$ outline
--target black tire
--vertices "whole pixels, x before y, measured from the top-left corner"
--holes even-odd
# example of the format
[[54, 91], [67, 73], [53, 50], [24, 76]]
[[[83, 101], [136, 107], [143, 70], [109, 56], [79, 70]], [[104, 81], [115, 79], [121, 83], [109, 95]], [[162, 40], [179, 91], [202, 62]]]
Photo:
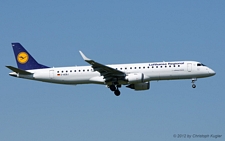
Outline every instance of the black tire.
[[110, 87], [109, 87], [111, 91], [115, 91], [116, 89], [115, 85], [110, 85]]
[[119, 90], [115, 90], [114, 93], [117, 97], [118, 96], [120, 95], [120, 91]]
[[193, 83], [192, 88], [196, 88], [196, 85], [194, 84]]

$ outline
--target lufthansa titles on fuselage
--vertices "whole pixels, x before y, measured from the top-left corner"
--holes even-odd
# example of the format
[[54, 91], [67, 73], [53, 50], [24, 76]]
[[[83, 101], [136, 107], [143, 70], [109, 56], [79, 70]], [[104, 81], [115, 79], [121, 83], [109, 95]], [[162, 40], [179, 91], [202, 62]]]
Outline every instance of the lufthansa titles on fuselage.
[[150, 63], [149, 66], [161, 66], [165, 65], [163, 66], [168, 65], [183, 65], [185, 63], [183, 62], [170, 62], [166, 63], [168, 62], [164, 62], [162, 63]]

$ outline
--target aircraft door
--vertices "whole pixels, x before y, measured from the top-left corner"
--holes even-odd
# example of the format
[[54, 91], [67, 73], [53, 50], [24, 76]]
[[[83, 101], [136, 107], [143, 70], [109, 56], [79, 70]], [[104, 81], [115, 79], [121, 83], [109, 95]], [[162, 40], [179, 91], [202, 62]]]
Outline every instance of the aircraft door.
[[192, 63], [188, 63], [187, 65], [187, 69], [189, 73], [190, 72], [192, 71]]
[[50, 80], [51, 79], [53, 79], [54, 75], [54, 70], [50, 70], [49, 73]]

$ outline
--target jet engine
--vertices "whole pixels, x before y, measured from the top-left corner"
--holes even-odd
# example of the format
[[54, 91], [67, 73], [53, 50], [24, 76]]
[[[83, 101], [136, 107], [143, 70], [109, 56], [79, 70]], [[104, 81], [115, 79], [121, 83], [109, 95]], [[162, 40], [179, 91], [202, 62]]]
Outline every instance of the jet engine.
[[150, 77], [142, 73], [129, 73], [131, 74], [126, 74], [128, 75], [124, 78], [128, 81], [128, 84], [141, 83], [145, 82], [150, 81]]
[[126, 77], [126, 81], [127, 80], [129, 84], [135, 83], [139, 83], [144, 81], [144, 74], [142, 73], [131, 73], [132, 74], [128, 74]]
[[131, 84], [127, 86], [126, 87], [136, 90], [148, 90], [150, 87], [150, 83], [148, 82], [143, 82], [145, 83], [141, 83]]

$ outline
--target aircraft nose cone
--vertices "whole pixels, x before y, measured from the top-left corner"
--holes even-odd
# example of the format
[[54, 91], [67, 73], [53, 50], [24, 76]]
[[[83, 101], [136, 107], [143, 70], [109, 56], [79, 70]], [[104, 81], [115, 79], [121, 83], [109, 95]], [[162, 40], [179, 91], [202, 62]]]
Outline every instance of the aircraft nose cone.
[[209, 70], [209, 74], [212, 76], [216, 74], [216, 72], [214, 70], [210, 69]]

